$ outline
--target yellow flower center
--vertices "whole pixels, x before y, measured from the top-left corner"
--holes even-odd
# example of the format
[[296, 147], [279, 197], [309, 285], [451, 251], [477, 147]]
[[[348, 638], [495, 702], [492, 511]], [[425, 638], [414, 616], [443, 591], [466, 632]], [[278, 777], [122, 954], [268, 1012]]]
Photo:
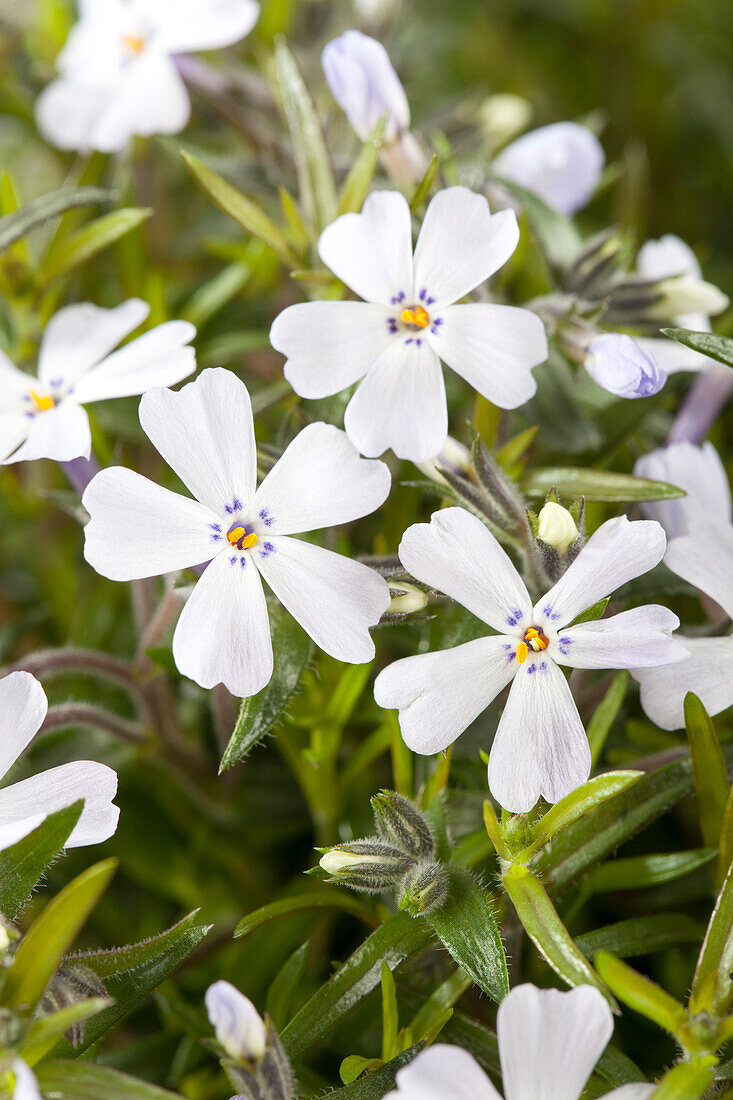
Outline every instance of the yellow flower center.
[[424, 329], [429, 325], [431, 320], [427, 311], [420, 305], [415, 305], [403, 310], [400, 316], [401, 322], [406, 325], [418, 329]]
[[40, 394], [34, 390], [30, 390], [30, 396], [35, 406], [38, 411], [47, 411], [55, 407], [55, 400], [50, 395], [44, 394]]
[[145, 41], [141, 36], [133, 34], [126, 34], [122, 36], [125, 47], [133, 54], [140, 54], [145, 47]]
[[526, 630], [522, 641], [518, 643], [516, 651], [516, 660], [519, 665], [523, 664], [526, 660], [530, 649], [534, 652], [540, 652], [546, 649], [549, 645], [549, 640], [542, 631], [534, 627], [531, 627]]
[[259, 541], [256, 533], [247, 534], [245, 527], [241, 526], [236, 526], [227, 533], [227, 538], [231, 545], [235, 546], [239, 549], [248, 549], [254, 547]]

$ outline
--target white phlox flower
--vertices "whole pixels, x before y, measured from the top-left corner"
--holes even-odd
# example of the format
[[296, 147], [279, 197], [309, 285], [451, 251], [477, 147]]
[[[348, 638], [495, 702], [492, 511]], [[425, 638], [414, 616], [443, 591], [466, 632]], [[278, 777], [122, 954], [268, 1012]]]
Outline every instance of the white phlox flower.
[[112, 350], [147, 318], [151, 307], [139, 299], [131, 299], [111, 310], [84, 303], [66, 307], [51, 318], [44, 332], [39, 353], [37, 377], [20, 370], [0, 351], [0, 462], [5, 464], [41, 458], [65, 461], [91, 456], [91, 438], [88, 416], [83, 406], [97, 401], [140, 394], [153, 385], [173, 385], [189, 375], [196, 369], [194, 348], [186, 346], [197, 335], [194, 326], [185, 321], [172, 321], [159, 325], [116, 351]]
[[267, 1045], [267, 1033], [265, 1024], [251, 1001], [228, 981], [220, 980], [209, 986], [205, 995], [205, 1005], [210, 1022], [214, 1028], [217, 1040], [224, 1048], [229, 1056], [238, 1061], [247, 1061], [258, 1060], [264, 1055]]
[[222, 682], [234, 695], [246, 697], [261, 691], [272, 675], [273, 659], [267, 608], [261, 577], [322, 650], [342, 661], [361, 664], [375, 656], [370, 631], [390, 604], [388, 583], [368, 566], [291, 536], [354, 520], [377, 509], [389, 495], [390, 475], [385, 463], [362, 460], [342, 430], [319, 422], [302, 429], [257, 489], [257, 463], [252, 410], [246, 386], [231, 371], [211, 368], [176, 393], [162, 387], [147, 392], [140, 403], [140, 423], [151, 441], [196, 499], [172, 492], [120, 466], [103, 470], [92, 479], [82, 499], [91, 519], [85, 530], [85, 558], [99, 573], [117, 581], [147, 577], [208, 563], [181, 613], [173, 638], [173, 655], [179, 671], [208, 689]]
[[632, 399], [647, 397], [659, 392], [665, 384], [666, 376], [659, 368], [650, 347], [644, 348], [639, 341], [626, 334], [606, 333], [595, 337], [587, 349], [584, 364], [593, 380], [608, 392], [623, 398]]
[[515, 183], [539, 196], [548, 205], [562, 214], [572, 215], [590, 201], [599, 183], [605, 163], [605, 154], [599, 141], [588, 128], [573, 122], [565, 121], [544, 126], [521, 136], [503, 149], [493, 160], [492, 169], [499, 177]]
[[12, 1100], [42, 1100], [40, 1089], [34, 1073], [22, 1059], [16, 1057], [12, 1064], [12, 1071], [15, 1081]]
[[399, 135], [409, 129], [410, 121], [409, 105], [402, 85], [382, 44], [373, 38], [355, 30], [349, 30], [327, 44], [322, 53], [322, 65], [330, 90], [359, 138], [364, 142], [370, 137], [383, 113], [388, 112], [384, 141], [388, 144], [396, 140]]
[[[117, 789], [117, 775], [112, 769], [98, 762], [81, 760], [58, 766], [0, 789], [0, 851], [16, 844], [36, 828], [50, 814], [67, 807], [84, 798], [82, 814], [66, 843], [66, 847], [77, 847], [103, 842], [115, 833], [120, 812], [112, 802]], [[41, 685], [30, 673], [19, 671], [0, 679], [0, 780], [6, 775], [39, 730], [46, 715], [48, 703]]]
[[686, 497], [654, 502], [644, 502], [639, 507], [646, 518], [655, 520], [662, 524], [669, 540], [689, 532], [697, 516], [706, 516], [726, 524], [731, 524], [731, 494], [726, 473], [720, 457], [709, 441], [699, 446], [687, 440], [660, 448], [638, 459], [634, 467], [634, 475], [671, 484], [685, 491]]
[[463, 187], [450, 187], [438, 193], [428, 206], [413, 257], [410, 208], [402, 193], [377, 191], [368, 197], [360, 214], [344, 214], [322, 232], [318, 249], [324, 264], [365, 301], [317, 301], [290, 306], [276, 318], [269, 335], [273, 346], [287, 357], [284, 374], [299, 395], [315, 399], [338, 392], [363, 379], [346, 409], [344, 427], [361, 454], [376, 457], [390, 447], [398, 457], [422, 462], [434, 457], [445, 443], [449, 429], [441, 359], [494, 404], [512, 409], [526, 402], [537, 389], [531, 370], [548, 357], [545, 330], [539, 317], [527, 309], [487, 303], [455, 304], [502, 266], [514, 252], [520, 235], [515, 214], [510, 209], [491, 215], [486, 198]]
[[461, 508], [452, 507], [434, 513], [429, 524], [417, 524], [406, 530], [399, 548], [400, 561], [415, 578], [452, 597], [498, 633], [448, 649], [401, 659], [383, 670], [376, 679], [374, 697], [381, 707], [398, 709], [402, 735], [409, 748], [424, 755], [442, 751], [462, 733], [510, 682], [511, 686], [491, 750], [488, 775], [492, 795], [510, 812], [528, 812], [541, 796], [553, 804], [589, 778], [590, 754], [587, 738], [566, 679], [559, 666], [587, 669], [634, 668], [661, 665], [684, 658], [686, 651], [670, 634], [680, 624], [676, 615], [659, 605], [645, 605], [600, 620], [569, 625], [585, 610], [627, 582], [649, 570], [663, 558], [666, 542], [662, 527], [651, 521], [630, 522], [624, 516], [609, 520], [595, 532], [554, 587], [534, 605], [517, 570], [492, 534], [478, 518]]
[[78, 0], [80, 17], [58, 59], [59, 77], [46, 88], [36, 103], [36, 118], [41, 133], [53, 145], [67, 150], [112, 152], [122, 150], [133, 136], [179, 133], [187, 124], [191, 111], [188, 93], [175, 64], [175, 55], [230, 46], [245, 37], [257, 21], [260, 6], [253, 0]]
[[[613, 1032], [613, 1015], [600, 990], [583, 984], [565, 992], [524, 984], [514, 988], [498, 1006], [497, 1031], [504, 1100], [579, 1100], [584, 1087]], [[456, 1045], [436, 1044], [419, 1053], [409, 1064], [396, 1073], [396, 1090], [387, 1094], [385, 1100], [502, 1100], [502, 1096], [471, 1054]], [[645, 1100], [654, 1090], [654, 1086], [645, 1082], [633, 1082], [606, 1093], [607, 1100]]]
[[[675, 234], [666, 234], [662, 238], [645, 242], [637, 255], [637, 272], [645, 280], [669, 280], [669, 292], [682, 298], [687, 294], [692, 299], [699, 298], [706, 307], [707, 313], [700, 309], [682, 312], [675, 316], [672, 324], [695, 331], [711, 331], [710, 316], [727, 309], [728, 298], [719, 291], [704, 282], [701, 267], [692, 249]], [[665, 376], [681, 371], [728, 370], [720, 363], [670, 339], [661, 337], [637, 337], [638, 344], [652, 355]]]

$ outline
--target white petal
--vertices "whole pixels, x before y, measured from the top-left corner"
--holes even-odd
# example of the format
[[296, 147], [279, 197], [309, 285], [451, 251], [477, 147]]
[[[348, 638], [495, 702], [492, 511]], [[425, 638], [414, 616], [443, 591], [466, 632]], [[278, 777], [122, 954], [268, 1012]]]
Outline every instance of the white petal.
[[567, 625], [580, 613], [613, 592], [622, 585], [651, 569], [661, 561], [666, 547], [666, 538], [662, 527], [654, 521], [629, 521], [625, 515], [607, 521], [598, 528], [560, 580], [537, 604], [535, 610], [538, 617], [554, 629]]
[[260, 6], [253, 0], [158, 0], [155, 14], [159, 32], [156, 40], [159, 47], [171, 53], [179, 53], [217, 49], [237, 43], [249, 33], [256, 23], [259, 16]]
[[637, 271], [643, 278], [656, 280], [683, 275], [698, 279], [702, 279], [702, 269], [693, 251], [684, 241], [674, 234], [667, 234], [659, 239], [646, 241], [639, 250], [637, 257]]
[[470, 1053], [459, 1047], [438, 1043], [422, 1051], [406, 1066], [396, 1073], [396, 1090], [387, 1094], [384, 1100], [501, 1100], [500, 1096], [488, 1077]]
[[433, 513], [429, 524], [417, 524], [410, 527], [403, 536], [399, 549], [400, 560], [412, 576], [450, 596], [499, 632], [530, 625], [531, 602], [525, 586], [515, 567], [497, 541], [480, 520], [463, 508], [451, 507]]
[[114, 580], [129, 580], [159, 575], [206, 562], [219, 552], [222, 542], [220, 521], [217, 515], [197, 502], [161, 487], [133, 471], [120, 467], [110, 467], [96, 474], [84, 492], [82, 502], [91, 517], [86, 527], [84, 555], [88, 563], [100, 574]]
[[26, 440], [32, 421], [22, 412], [0, 412], [0, 464], [4, 464], [9, 457]]
[[12, 1100], [42, 1100], [41, 1093], [36, 1078], [32, 1071], [22, 1059], [17, 1058], [13, 1060], [12, 1067], [15, 1078], [15, 1082]]
[[279, 600], [322, 650], [339, 660], [357, 664], [371, 661], [376, 650], [368, 628], [377, 624], [390, 603], [389, 587], [382, 577], [364, 564], [300, 540], [279, 536], [263, 542], [256, 548], [254, 555], [258, 568]]
[[74, 388], [74, 399], [82, 404], [102, 400], [140, 394], [153, 387], [174, 385], [195, 371], [196, 365], [194, 348], [184, 346], [195, 337], [196, 331], [193, 325], [183, 321], [171, 321], [158, 326], [109, 356], [79, 379]]
[[300, 396], [313, 399], [327, 396], [347, 388], [366, 374], [379, 357], [394, 341], [394, 335], [389, 331], [388, 322], [394, 311], [383, 306], [360, 302], [317, 301], [290, 306], [277, 316], [270, 331], [270, 341], [273, 347], [287, 357], [284, 369], [285, 377]]
[[377, 704], [387, 709], [398, 709], [401, 732], [404, 740], [410, 749], [424, 755], [443, 751], [476, 719], [513, 677], [518, 667], [510, 655], [512, 647], [507, 638], [492, 636], [470, 641], [454, 648], [404, 658], [390, 665], [379, 674], [374, 684], [374, 694]]
[[565, 992], [552, 989], [538, 989], [532, 985], [526, 984], [514, 988], [500, 1004], [497, 1017], [497, 1029], [505, 1097], [510, 1100], [577, 1100], [613, 1032], [612, 1013], [601, 992], [593, 986], [581, 985]]
[[679, 636], [690, 655], [686, 660], [667, 666], [632, 671], [640, 686], [642, 707], [647, 716], [659, 727], [666, 730], [676, 730], [684, 727], [684, 698], [689, 691], [693, 692], [700, 698], [708, 713], [713, 716], [733, 705], [733, 637], [715, 638], [691, 638]]
[[28, 817], [9, 823], [0, 823], [0, 852], [17, 844], [42, 824], [46, 817], [45, 813], [39, 812], [32, 817]]
[[142, 324], [150, 313], [150, 305], [139, 299], [131, 299], [112, 309], [105, 309], [89, 303], [76, 304], [61, 310], [52, 317], [45, 329], [39, 355], [38, 377], [45, 385], [55, 388], [71, 383], [90, 368], [98, 364], [127, 336]]
[[229, 553], [224, 551], [210, 563], [197, 583], [182, 612], [173, 637], [173, 656], [179, 671], [205, 688], [212, 688], [221, 682], [235, 696], [248, 697], [262, 690], [272, 677], [273, 659], [267, 606], [259, 574], [251, 557], [245, 553]]
[[415, 250], [415, 293], [426, 290], [426, 297], [436, 299], [436, 309], [456, 302], [484, 281], [506, 263], [515, 250], [519, 239], [519, 229], [514, 211], [506, 209], [492, 216], [485, 197], [459, 185], [438, 192], [428, 206]]
[[73, 78], [63, 76], [49, 84], [42, 92], [35, 103], [35, 115], [38, 128], [43, 138], [56, 148], [84, 152], [91, 150], [93, 146], [93, 133], [101, 117], [108, 108], [113, 94], [112, 89], [95, 87], [87, 83], [81, 83]]
[[560, 663], [573, 668], [596, 669], [608, 669], [653, 667], [683, 660], [687, 655], [684, 645], [679, 640], [672, 638], [670, 633], [679, 626], [679, 617], [661, 605], [646, 605], [625, 611], [611, 617], [584, 623], [562, 630], [551, 653], [552, 657]]
[[500, 407], [512, 409], [521, 406], [534, 395], [537, 386], [530, 370], [547, 359], [548, 350], [547, 339], [543, 323], [534, 312], [520, 308], [490, 304], [471, 304], [450, 307], [441, 314], [443, 324], [429, 336], [431, 345], [444, 362], [489, 400]]
[[681, 488], [687, 493], [686, 497], [672, 500], [641, 503], [641, 510], [646, 518], [655, 520], [662, 524], [669, 539], [688, 533], [691, 518], [699, 513], [706, 513], [727, 523], [731, 522], [731, 494], [725, 469], [716, 450], [709, 441], [700, 446], [684, 441], [660, 448], [638, 459], [634, 467], [635, 476], [666, 482]]
[[691, 525], [691, 533], [671, 540], [664, 559], [667, 566], [672, 572], [704, 592], [724, 608], [729, 617], [733, 617], [733, 525], [710, 517], [697, 517]]
[[5, 460], [5, 464], [44, 458], [52, 459], [59, 462], [69, 461], [79, 457], [89, 458], [91, 453], [91, 436], [88, 418], [85, 409], [71, 401], [63, 401], [54, 408], [40, 413], [30, 420], [26, 441], [10, 457]]
[[30, 673], [20, 671], [9, 674], [0, 680], [0, 780], [6, 774], [33, 738], [43, 722], [47, 711], [47, 700], [41, 684]]
[[392, 298], [400, 294], [409, 295], [413, 288], [411, 217], [408, 202], [400, 192], [382, 191], [372, 193], [367, 197], [361, 213], [348, 213], [339, 217], [322, 232], [319, 242], [319, 255], [328, 268], [360, 297], [368, 301], [389, 304]]
[[539, 654], [526, 660], [515, 677], [497, 731], [490, 755], [488, 774], [491, 793], [504, 808], [514, 813], [530, 811], [541, 795], [550, 803], [555, 803], [588, 779], [591, 761], [588, 741], [569, 687], [562, 672], [552, 660]]
[[492, 166], [498, 176], [514, 182], [537, 195], [558, 212], [570, 215], [585, 206], [593, 196], [600, 180], [605, 161], [605, 154], [597, 138], [585, 127], [572, 122], [559, 122], [529, 132], [508, 145], [495, 159]]
[[82, 815], [66, 843], [66, 847], [76, 847], [103, 842], [115, 833], [120, 811], [112, 802], [117, 790], [117, 774], [104, 764], [91, 761], [75, 761], [48, 770], [0, 790], [0, 825], [35, 819], [40, 811], [44, 816], [69, 806], [77, 800], [84, 799]]
[[324, 423], [314, 423], [303, 429], [290, 444], [259, 487], [255, 495], [254, 509], [271, 535], [284, 535], [310, 531], [352, 521], [374, 511], [388, 498], [391, 484], [389, 468], [382, 462], [363, 459], [343, 431]]
[[175, 134], [184, 129], [190, 117], [190, 102], [186, 88], [171, 58], [152, 49], [146, 49], [126, 69], [124, 77], [107, 107], [94, 126], [90, 138], [91, 147], [102, 152], [121, 151], [133, 136], [148, 136], [154, 134]]
[[31, 375], [18, 369], [4, 353], [0, 350], [0, 410], [15, 409], [18, 404], [18, 399], [25, 397], [36, 384], [36, 379]]
[[196, 498], [219, 513], [243, 510], [233, 506], [238, 500], [244, 508], [250, 504], [256, 487], [256, 448], [250, 398], [246, 386], [230, 371], [216, 368], [203, 371], [196, 380], [176, 392], [165, 389], [153, 389], [144, 395], [140, 404], [140, 422], [150, 440]]
[[397, 457], [417, 462], [424, 461], [436, 455], [445, 442], [448, 432], [447, 408], [442, 369], [436, 355], [425, 342], [408, 344], [399, 341], [390, 346], [377, 361], [361, 383], [345, 412], [344, 425], [349, 437], [362, 454], [375, 458], [391, 447]]
[[215, 1030], [217, 1040], [225, 1049], [230, 1057], [238, 1061], [258, 1059], [264, 1055], [267, 1045], [267, 1032], [263, 1021], [251, 1001], [228, 981], [220, 980], [209, 986], [205, 995], [206, 1010], [210, 1021]]

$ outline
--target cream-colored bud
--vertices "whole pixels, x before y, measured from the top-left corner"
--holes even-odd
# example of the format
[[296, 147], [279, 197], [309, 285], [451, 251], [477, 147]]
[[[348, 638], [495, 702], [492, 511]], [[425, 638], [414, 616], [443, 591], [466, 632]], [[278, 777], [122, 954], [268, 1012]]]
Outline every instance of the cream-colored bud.
[[729, 298], [716, 286], [697, 278], [683, 275], [679, 277], [662, 280], [657, 286], [663, 297], [652, 309], [652, 315], [661, 319], [673, 319], [689, 313], [701, 313], [707, 316], [715, 316], [723, 312], [729, 305]]
[[513, 139], [529, 125], [532, 115], [532, 105], [521, 96], [506, 93], [489, 96], [480, 106], [478, 114], [482, 135], [489, 147], [491, 153]]
[[570, 545], [578, 536], [579, 532], [576, 524], [570, 512], [562, 506], [553, 502], [549, 502], [544, 505], [539, 514], [538, 521], [538, 536], [542, 541], [556, 549], [561, 555], [565, 554]]
[[387, 613], [396, 614], [408, 614], [417, 612], [424, 609], [428, 602], [428, 596], [424, 591], [411, 584], [400, 582], [389, 586], [392, 597]]
[[206, 1009], [217, 1039], [231, 1058], [237, 1061], [257, 1061], [265, 1054], [267, 1044], [267, 1032], [264, 1023], [251, 1001], [227, 981], [219, 980], [209, 987], [205, 996]]
[[341, 850], [336, 848], [324, 853], [319, 862], [320, 867], [329, 874], [336, 875], [349, 870], [354, 866], [372, 863], [384, 863], [384, 856], [375, 854], [362, 854]]
[[474, 480], [474, 474], [470, 451], [463, 444], [448, 435], [440, 452], [433, 458], [427, 461], [416, 464], [423, 474], [432, 480], [441, 484], [448, 484], [446, 478], [442, 475], [441, 470], [446, 469], [452, 473]]

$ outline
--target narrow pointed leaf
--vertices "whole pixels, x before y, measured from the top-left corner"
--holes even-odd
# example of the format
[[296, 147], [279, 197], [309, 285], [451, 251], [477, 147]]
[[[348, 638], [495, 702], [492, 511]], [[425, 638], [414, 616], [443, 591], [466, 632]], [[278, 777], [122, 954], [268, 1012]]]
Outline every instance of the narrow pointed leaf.
[[684, 701], [685, 725], [691, 753], [698, 816], [704, 843], [711, 848], [718, 845], [724, 812], [730, 789], [725, 761], [715, 727], [699, 698], [692, 693], [688, 693]]
[[576, 467], [552, 467], [527, 471], [523, 476], [520, 483], [523, 490], [531, 496], [543, 496], [554, 487], [563, 496], [572, 497], [585, 496], [587, 500], [613, 502], [635, 502], [665, 500], [682, 497], [686, 494], [675, 486], [667, 483], [604, 470]]
[[36, 1068], [35, 1073], [44, 1096], [52, 1096], [70, 1100], [154, 1100], [182, 1100], [181, 1095], [125, 1074], [106, 1066], [92, 1064], [88, 1062], [46, 1061]]
[[598, 952], [605, 951], [622, 958], [649, 954], [688, 943], [700, 943], [704, 932], [699, 923], [684, 913], [668, 913], [632, 918], [602, 927], [576, 937], [576, 944], [586, 957], [592, 959]]
[[532, 832], [537, 841], [541, 844], [602, 802], [625, 789], [638, 780], [643, 773], [635, 771], [619, 771], [606, 773], [592, 778], [554, 805], [533, 827]]
[[645, 855], [611, 860], [592, 869], [583, 881], [582, 889], [587, 895], [645, 888], [676, 880], [711, 862], [717, 855], [716, 849], [704, 848], [688, 851]]
[[331, 887], [327, 890], [306, 892], [282, 898], [266, 905], [242, 918], [234, 930], [234, 938], [246, 935], [267, 923], [297, 913], [333, 909], [342, 910], [362, 920], [369, 925], [374, 925], [377, 920], [371, 910], [350, 895]]
[[696, 968], [692, 989], [692, 999], [700, 1008], [711, 1010], [717, 1015], [724, 1015], [733, 1001], [733, 866], [731, 864], [719, 894], [707, 930]]
[[282, 966], [271, 983], [267, 996], [267, 1011], [276, 1030], [280, 1032], [287, 1023], [291, 1002], [304, 975], [307, 961], [308, 944], [304, 943], [298, 947]]
[[410, 202], [410, 209], [413, 214], [416, 213], [427, 200], [438, 173], [440, 163], [439, 158], [437, 153], [433, 153], [425, 173], [422, 179], [418, 184]]
[[611, 729], [619, 713], [624, 700], [629, 681], [629, 674], [627, 670], [621, 670], [613, 678], [603, 698], [594, 712], [587, 727], [587, 733], [591, 750], [592, 768], [598, 762]]
[[505, 953], [488, 897], [470, 873], [460, 868], [448, 867], [449, 891], [447, 900], [437, 909], [429, 914], [428, 918], [444, 946], [451, 956], [486, 994], [499, 1003], [509, 991], [509, 985]]
[[154, 214], [152, 209], [138, 208], [130, 208], [113, 211], [83, 226], [59, 242], [44, 259], [39, 274], [39, 280], [44, 286], [61, 276], [67, 274], [86, 263], [99, 253], [138, 227]]
[[70, 209], [110, 202], [114, 200], [115, 192], [97, 187], [80, 187], [78, 188], [66, 188], [43, 195], [33, 200], [20, 209], [0, 219], [0, 253], [50, 219]]
[[708, 332], [701, 332], [675, 327], [669, 327], [661, 330], [665, 335], [681, 344], [728, 366], [733, 368], [733, 338], [723, 336]]
[[674, 1036], [687, 1024], [687, 1014], [684, 1008], [662, 988], [609, 953], [601, 951], [595, 958], [596, 967], [602, 978], [623, 1003], [653, 1021]]
[[26, 902], [47, 867], [59, 855], [77, 823], [83, 810], [83, 800], [79, 800], [70, 806], [51, 814], [32, 832], [16, 844], [0, 852], [0, 912], [9, 920], [14, 920]]
[[388, 115], [386, 110], [381, 116], [372, 134], [361, 150], [344, 183], [338, 207], [338, 214], [360, 211], [370, 187], [377, 165], [383, 141]]
[[34, 1022], [24, 1037], [19, 1052], [24, 1061], [33, 1066], [51, 1050], [59, 1038], [74, 1025], [82, 1022], [110, 1007], [111, 1003], [108, 998], [96, 997], [72, 1004]]

